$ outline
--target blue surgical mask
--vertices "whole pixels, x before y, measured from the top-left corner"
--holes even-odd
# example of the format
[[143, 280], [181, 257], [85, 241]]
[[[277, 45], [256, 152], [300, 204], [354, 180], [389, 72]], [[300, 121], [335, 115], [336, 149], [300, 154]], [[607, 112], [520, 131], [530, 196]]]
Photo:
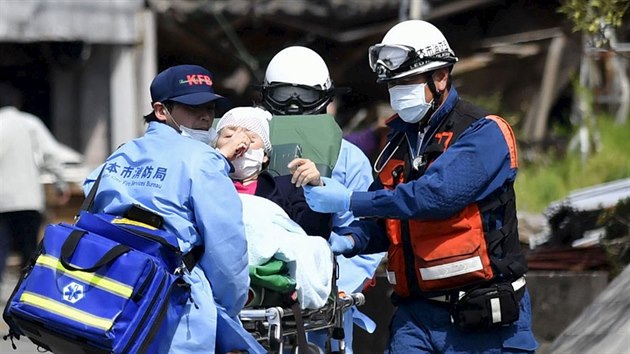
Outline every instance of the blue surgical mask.
[[408, 123], [417, 123], [425, 116], [431, 107], [431, 103], [427, 103], [425, 97], [425, 89], [426, 83], [421, 84], [397, 85], [389, 88], [390, 102], [392, 108], [400, 117], [404, 121]]

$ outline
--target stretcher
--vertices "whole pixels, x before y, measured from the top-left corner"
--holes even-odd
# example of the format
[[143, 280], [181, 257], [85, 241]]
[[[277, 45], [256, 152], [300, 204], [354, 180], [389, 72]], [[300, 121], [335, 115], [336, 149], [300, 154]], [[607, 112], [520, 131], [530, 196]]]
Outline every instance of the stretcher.
[[[322, 353], [321, 349], [312, 343], [306, 343], [305, 333], [320, 330], [326, 330], [328, 334], [326, 353], [331, 353], [331, 339], [339, 340], [339, 350], [334, 353], [345, 353], [343, 318], [343, 311], [354, 306], [360, 306], [366, 301], [362, 293], [350, 294], [340, 293], [337, 287], [338, 265], [333, 256], [333, 268], [331, 294], [324, 306], [317, 309], [301, 310], [299, 304], [294, 302], [288, 306], [287, 298], [290, 294], [273, 294], [265, 288], [264, 293], [267, 299], [274, 298], [278, 300], [277, 304], [270, 304], [265, 300], [265, 306], [246, 306], [239, 315], [244, 328], [270, 353], [284, 353], [286, 349], [292, 353]], [[270, 123], [270, 136], [273, 146], [273, 151], [270, 157], [268, 169], [280, 175], [286, 175], [291, 173], [286, 166], [296, 157], [304, 157], [313, 161], [322, 176], [331, 176], [339, 154], [342, 138], [342, 132], [332, 115], [320, 114], [306, 117], [296, 116], [274, 116]]]
[[[364, 295], [360, 293], [347, 294], [339, 291], [335, 283], [338, 278], [338, 265], [334, 261], [331, 295], [325, 305], [318, 309], [312, 309], [300, 310], [298, 303], [291, 306], [259, 306], [247, 307], [240, 312], [239, 316], [244, 328], [270, 353], [283, 353], [287, 350], [294, 354], [317, 353], [345, 353], [343, 311], [351, 307], [363, 305], [365, 301]], [[305, 339], [305, 333], [318, 330], [326, 330], [328, 334], [325, 352], [313, 343], [308, 343]], [[331, 349], [331, 339], [339, 341], [339, 350], [334, 352]]]

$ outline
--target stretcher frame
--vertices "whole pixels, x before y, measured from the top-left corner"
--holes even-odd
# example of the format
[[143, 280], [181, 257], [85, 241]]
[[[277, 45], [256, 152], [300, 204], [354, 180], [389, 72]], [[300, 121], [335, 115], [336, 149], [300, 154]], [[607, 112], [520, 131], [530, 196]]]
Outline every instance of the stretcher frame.
[[[297, 338], [300, 330], [293, 309], [279, 306], [265, 307], [246, 308], [241, 311], [239, 315], [244, 328], [271, 353], [284, 353], [285, 345], [291, 349], [291, 353], [307, 354], [299, 350], [297, 343]], [[345, 354], [345, 346], [344, 319], [343, 312], [353, 306], [362, 306], [365, 302], [365, 296], [361, 293], [346, 294], [338, 291], [336, 283], [338, 276], [338, 263], [334, 260], [331, 296], [323, 307], [314, 310], [310, 309], [302, 310], [301, 315], [303, 323], [303, 329], [305, 333], [321, 330], [328, 330], [325, 353]], [[319, 347], [312, 343], [308, 343], [308, 353], [323, 353]], [[333, 352], [331, 345], [331, 339], [339, 341], [339, 349]]]

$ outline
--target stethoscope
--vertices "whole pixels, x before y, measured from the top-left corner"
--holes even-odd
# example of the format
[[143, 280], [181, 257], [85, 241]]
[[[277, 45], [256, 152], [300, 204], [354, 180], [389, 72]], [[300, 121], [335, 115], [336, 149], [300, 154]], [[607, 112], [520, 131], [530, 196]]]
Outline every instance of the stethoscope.
[[[415, 154], [412, 148], [409, 140], [406, 133], [401, 132], [403, 138], [399, 140], [395, 137], [389, 141], [381, 151], [375, 161], [373, 168], [374, 172], [378, 175], [382, 171], [392, 158], [401, 146], [402, 139], [406, 140], [406, 144], [409, 151], [409, 156], [415, 156], [412, 162], [412, 168], [418, 171], [426, 164], [426, 160], [423, 154], [420, 154], [421, 147], [424, 139], [424, 133], [419, 132], [418, 147], [418, 155]], [[396, 146], [391, 153], [388, 154], [387, 158], [384, 163], [379, 164], [383, 157], [383, 155], [394, 141], [397, 141]]]

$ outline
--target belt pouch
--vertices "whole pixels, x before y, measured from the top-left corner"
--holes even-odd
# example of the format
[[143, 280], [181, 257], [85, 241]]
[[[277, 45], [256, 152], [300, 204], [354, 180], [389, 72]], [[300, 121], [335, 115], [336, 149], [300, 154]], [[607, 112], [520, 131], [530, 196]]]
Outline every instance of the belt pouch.
[[461, 329], [470, 331], [481, 330], [512, 324], [519, 319], [520, 305], [520, 300], [524, 290], [515, 291], [510, 283], [499, 283], [484, 287], [479, 287], [473, 290], [468, 291], [463, 297], [453, 303], [451, 310], [451, 320]]

